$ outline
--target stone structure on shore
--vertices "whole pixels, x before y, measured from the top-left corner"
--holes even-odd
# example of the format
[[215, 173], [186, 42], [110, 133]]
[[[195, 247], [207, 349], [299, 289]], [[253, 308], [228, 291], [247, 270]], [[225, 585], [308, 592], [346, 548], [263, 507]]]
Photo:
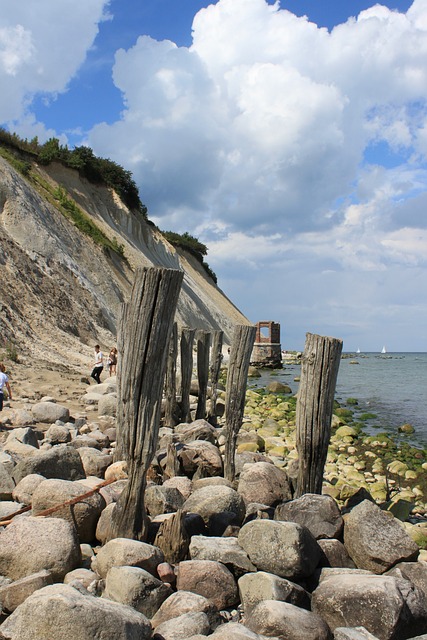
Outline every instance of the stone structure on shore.
[[282, 359], [280, 337], [280, 324], [272, 321], [260, 321], [256, 323], [256, 333], [254, 345], [251, 357], [251, 365], [259, 367], [278, 368], [282, 368]]

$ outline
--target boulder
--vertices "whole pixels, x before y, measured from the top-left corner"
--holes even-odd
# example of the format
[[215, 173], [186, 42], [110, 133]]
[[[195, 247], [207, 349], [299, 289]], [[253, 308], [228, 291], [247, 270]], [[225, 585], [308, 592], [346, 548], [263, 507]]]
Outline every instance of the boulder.
[[51, 572], [44, 570], [38, 572], [19, 579], [7, 585], [0, 587], [0, 601], [4, 612], [11, 613], [28, 598], [31, 594], [40, 589], [53, 583]]
[[188, 477], [184, 476], [175, 476], [168, 479], [163, 482], [163, 487], [168, 488], [176, 488], [181, 493], [185, 500], [191, 495], [193, 488], [193, 483]]
[[237, 585], [231, 572], [222, 564], [218, 562], [207, 560], [190, 560], [181, 562], [178, 564], [177, 585], [177, 589], [196, 593], [203, 596], [209, 600], [220, 610], [237, 604], [239, 600]]
[[0, 500], [8, 500], [12, 499], [14, 488], [15, 490], [15, 483], [12, 478], [9, 472], [4, 465], [0, 464]]
[[53, 581], [62, 580], [65, 574], [78, 566], [81, 559], [81, 554], [76, 532], [74, 527], [64, 520], [57, 518], [39, 518], [22, 516], [16, 518], [7, 528], [0, 532], [0, 574], [15, 580], [43, 570], [51, 571]]
[[390, 575], [408, 580], [415, 586], [419, 588], [423, 592], [427, 603], [427, 562], [419, 560], [418, 562], [403, 562], [396, 565], [391, 570], [387, 571], [386, 575]]
[[230, 537], [210, 537], [200, 535], [191, 537], [189, 551], [192, 560], [210, 560], [222, 563], [232, 572], [236, 579], [248, 572], [252, 572], [256, 571], [256, 567], [251, 563], [246, 553], [240, 546], [236, 538]]
[[265, 571], [291, 580], [303, 578], [311, 575], [316, 567], [321, 555], [320, 547], [307, 528], [296, 523], [288, 522], [273, 521], [262, 519], [249, 522], [243, 526], [238, 535], [238, 541], [258, 570]]
[[336, 539], [332, 538], [333, 539], [319, 539], [318, 543], [322, 551], [322, 553], [319, 564], [322, 567], [353, 568], [355, 567], [354, 563], [350, 557], [343, 543]]
[[40, 402], [32, 405], [32, 414], [36, 422], [47, 423], [53, 423], [57, 421], [68, 422], [70, 416], [69, 409], [64, 406], [53, 402]]
[[29, 474], [38, 474], [42, 475], [46, 478], [56, 478], [73, 481], [86, 477], [80, 456], [72, 447], [65, 445], [57, 445], [46, 451], [38, 451], [32, 456], [22, 460], [18, 463], [14, 470], [13, 477], [17, 483]]
[[289, 640], [330, 640], [331, 636], [328, 626], [320, 616], [315, 613], [310, 612], [295, 606], [289, 603], [273, 600], [264, 600], [255, 606], [245, 618], [245, 623], [252, 631], [270, 637], [274, 637]]
[[92, 640], [96, 638], [114, 638], [114, 640], [148, 640], [151, 636], [151, 626], [146, 617], [129, 607], [100, 598], [95, 598], [83, 590], [84, 594], [70, 585], [56, 584], [39, 590], [30, 596], [0, 627], [0, 631], [11, 640], [73, 640]]
[[357, 627], [337, 627], [334, 632], [334, 640], [379, 640], [377, 638], [367, 631], [364, 627], [359, 626]]
[[258, 463], [245, 465], [240, 475], [238, 486], [238, 492], [243, 498], [246, 504], [257, 502], [270, 506], [286, 500], [290, 500], [292, 496], [286, 472], [270, 463], [264, 462], [256, 462]]
[[99, 579], [96, 573], [87, 568], [80, 567], [66, 574], [63, 580], [64, 584], [71, 584], [77, 581], [85, 588], [88, 589], [91, 584]]
[[98, 403], [98, 414], [101, 415], [116, 416], [117, 412], [117, 393], [110, 393], [100, 397]]
[[37, 436], [33, 429], [30, 427], [22, 427], [20, 428], [16, 428], [8, 434], [6, 441], [6, 445], [13, 441], [17, 441], [23, 444], [38, 448], [39, 444]]
[[34, 419], [30, 412], [25, 409], [16, 409], [12, 411], [12, 415], [11, 419], [14, 426], [23, 427], [34, 424]]
[[343, 520], [339, 509], [334, 499], [328, 495], [304, 494], [300, 498], [281, 504], [276, 507], [274, 520], [296, 522], [307, 527], [316, 539], [325, 538], [339, 538], [343, 528]]
[[168, 620], [174, 619], [185, 613], [192, 612], [202, 612], [206, 614], [209, 620], [211, 627], [216, 627], [219, 621], [217, 607], [208, 599], [201, 595], [181, 589], [175, 592], [166, 599], [151, 620], [152, 625], [154, 629], [160, 624]]
[[0, 521], [9, 518], [13, 514], [25, 507], [25, 505], [21, 503], [18, 503], [14, 501], [0, 501]]
[[345, 573], [330, 575], [322, 580], [312, 596], [312, 609], [322, 617], [333, 631], [336, 627], [363, 625], [370, 633], [382, 640], [404, 640], [426, 630], [427, 612], [423, 594], [408, 581], [390, 576], [357, 573], [349, 571]]
[[271, 393], [281, 393], [288, 394], [292, 393], [292, 389], [288, 385], [284, 384], [279, 381], [271, 381], [267, 386], [267, 390]]
[[85, 431], [80, 433], [75, 437], [71, 440], [71, 446], [76, 449], [79, 449], [83, 447], [91, 448], [99, 450], [102, 448], [99, 442], [95, 439], [91, 437], [88, 432]]
[[205, 613], [199, 612], [188, 612], [168, 621], [164, 622], [157, 627], [155, 632], [153, 635], [153, 640], [187, 640], [192, 636], [199, 634], [206, 636], [210, 629], [209, 621]]
[[152, 618], [166, 599], [173, 593], [170, 587], [140, 567], [122, 566], [111, 567], [106, 576], [105, 590], [102, 596], [119, 603], [128, 605], [132, 607], [149, 618]]
[[175, 441], [187, 443], [204, 440], [216, 445], [217, 439], [217, 430], [209, 423], [203, 419], [199, 419], [190, 423], [183, 423], [176, 425], [174, 429]]
[[13, 458], [10, 454], [3, 452], [5, 451], [0, 451], [0, 466], [2, 467], [11, 474], [12, 474], [15, 464], [15, 462]]
[[178, 459], [185, 474], [192, 479], [196, 475], [196, 479], [201, 472], [205, 476], [218, 476], [222, 475], [223, 469], [223, 462], [218, 448], [213, 444], [204, 440], [197, 440], [185, 444], [177, 451]]
[[126, 480], [120, 480], [104, 487], [100, 490], [100, 494], [104, 497], [107, 505], [113, 502], [117, 502], [128, 481]]
[[127, 465], [126, 461], [117, 461], [108, 466], [105, 472], [105, 480], [109, 480], [114, 478], [116, 480], [122, 480], [128, 478], [127, 469]]
[[223, 477], [219, 476], [210, 477], [200, 478], [191, 481], [192, 485], [192, 490], [193, 492], [205, 487], [210, 486], [226, 486], [230, 488], [234, 488], [233, 483]]
[[[95, 538], [95, 532], [97, 523], [102, 511], [106, 506], [104, 498], [98, 492], [72, 505], [65, 506], [52, 513], [50, 517], [57, 518], [61, 518], [67, 521], [76, 528], [80, 542], [92, 542]], [[36, 515], [43, 511], [52, 507], [66, 502], [79, 496], [86, 494], [89, 488], [76, 482], [71, 482], [66, 480], [54, 479], [46, 479], [38, 485], [33, 494], [32, 505], [32, 514]]]
[[59, 444], [63, 444], [67, 443], [71, 441], [71, 433], [70, 429], [63, 425], [52, 424], [46, 432], [45, 435], [45, 440], [50, 442], [52, 445]]
[[114, 510], [115, 506], [114, 501], [105, 507], [101, 514], [97, 524], [95, 535], [96, 539], [103, 545], [112, 538], [112, 514]]
[[386, 571], [399, 562], [416, 560], [419, 553], [419, 547], [409, 536], [398, 521], [388, 512], [383, 511], [375, 504], [368, 500], [364, 500], [350, 511], [345, 517], [344, 534], [344, 544], [350, 556], [358, 567], [380, 574]]
[[301, 586], [273, 574], [262, 571], [254, 573], [248, 573], [239, 578], [238, 585], [241, 600], [246, 615], [260, 602], [264, 600], [275, 600], [289, 603], [301, 608], [310, 610], [310, 596]]
[[45, 477], [39, 474], [31, 474], [24, 477], [16, 486], [13, 491], [13, 499], [27, 505], [31, 504], [32, 500], [32, 496], [34, 492], [38, 485], [46, 479]]
[[245, 507], [243, 499], [235, 490], [226, 486], [217, 485], [219, 486], [207, 486], [198, 490], [193, 492], [183, 505], [183, 510], [188, 513], [191, 512], [199, 514], [203, 519], [211, 534], [214, 535], [221, 535], [228, 524], [240, 525], [243, 520], [245, 513]]
[[108, 467], [112, 464], [113, 458], [110, 454], [105, 454], [93, 447], [80, 447], [78, 450], [86, 476], [95, 476], [99, 478], [104, 478], [104, 475]]
[[210, 637], [216, 640], [261, 640], [261, 636], [260, 636], [252, 631], [247, 627], [242, 624], [234, 622], [229, 622], [218, 627], [215, 631]]
[[184, 502], [184, 497], [177, 488], [156, 485], [152, 485], [147, 487], [144, 498], [145, 500], [145, 506], [149, 515], [152, 517], [162, 514], [175, 512], [183, 506]]
[[109, 570], [115, 566], [136, 566], [144, 569], [154, 576], [157, 574], [156, 569], [159, 564], [165, 560], [163, 554], [158, 548], [143, 542], [138, 541], [125, 538], [114, 538], [105, 544], [99, 551], [95, 560], [95, 569], [102, 578], [106, 577]]

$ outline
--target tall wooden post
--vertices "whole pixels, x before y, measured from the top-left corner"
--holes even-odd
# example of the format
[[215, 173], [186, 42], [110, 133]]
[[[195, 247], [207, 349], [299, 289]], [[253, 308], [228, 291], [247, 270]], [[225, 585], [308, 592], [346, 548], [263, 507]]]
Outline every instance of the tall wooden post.
[[222, 357], [223, 331], [212, 331], [212, 342], [210, 366], [211, 397], [210, 407], [208, 414], [208, 421], [215, 427], [217, 423], [216, 406], [218, 394], [218, 381], [221, 367]]
[[113, 513], [111, 537], [124, 537], [145, 540], [147, 532], [147, 517], [144, 504], [144, 494], [146, 483], [146, 474], [156, 449], [160, 420], [160, 412], [166, 359], [176, 306], [183, 277], [182, 271], [160, 268], [145, 268], [137, 270], [129, 304], [123, 317], [125, 323], [121, 328], [121, 337], [119, 343], [122, 348], [119, 378], [118, 418], [120, 422], [118, 432], [119, 446], [127, 462], [129, 481], [120, 496]]
[[299, 469], [297, 482], [296, 497], [309, 493], [322, 494], [323, 474], [330, 438], [334, 396], [342, 348], [342, 340], [307, 333], [304, 353], [302, 359], [300, 384], [298, 392], [296, 415], [296, 443], [299, 459]]
[[181, 422], [191, 422], [190, 407], [190, 403], [189, 399], [193, 367], [193, 345], [195, 330], [184, 326], [181, 333], [180, 353], [181, 363]]
[[166, 366], [165, 383], [165, 418], [164, 422], [166, 427], [172, 427], [175, 425], [176, 401], [176, 366], [178, 343], [178, 336], [177, 323], [174, 323], [172, 330], [169, 346]]
[[206, 406], [207, 392], [209, 373], [209, 360], [210, 338], [210, 333], [199, 329], [196, 333], [197, 347], [197, 364], [198, 386], [198, 401], [196, 413], [196, 419], [206, 418]]
[[225, 439], [224, 474], [225, 478], [232, 482], [235, 476], [235, 452], [237, 436], [242, 424], [247, 383], [247, 378], [251, 355], [256, 332], [255, 326], [249, 325], [237, 325], [234, 332], [227, 376], [225, 418], [226, 422], [224, 431]]

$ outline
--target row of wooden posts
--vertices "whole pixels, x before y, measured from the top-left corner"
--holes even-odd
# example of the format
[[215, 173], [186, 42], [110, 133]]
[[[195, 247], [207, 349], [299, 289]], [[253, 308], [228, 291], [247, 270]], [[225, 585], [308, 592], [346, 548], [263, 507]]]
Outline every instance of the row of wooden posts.
[[[173, 426], [177, 409], [176, 375], [178, 347], [178, 330], [174, 318], [184, 272], [176, 270], [152, 267], [137, 270], [129, 302], [123, 304], [118, 333], [118, 347], [121, 363], [118, 379], [117, 439], [116, 458], [127, 462], [129, 480], [117, 503], [113, 514], [112, 537], [124, 537], [146, 540], [148, 526], [148, 519], [144, 505], [144, 496], [147, 474], [156, 450], [160, 425], [163, 391], [165, 396], [165, 425]], [[323, 473], [329, 441], [333, 402], [342, 344], [340, 340], [307, 334], [302, 366], [297, 405], [297, 448], [299, 456], [299, 468], [296, 495], [307, 493], [321, 493]], [[221, 331], [196, 331], [191, 328], [183, 328], [180, 337], [181, 395], [180, 414], [182, 423], [191, 421], [190, 408], [190, 391], [193, 369], [193, 342], [197, 341], [198, 402], [195, 419], [207, 417], [214, 425], [216, 420], [217, 385], [221, 366], [223, 335]], [[243, 420], [248, 371], [256, 330], [253, 325], [237, 325], [234, 331], [227, 373], [224, 434], [225, 438], [224, 465], [224, 477], [233, 482], [235, 475], [235, 452], [237, 439]], [[209, 380], [211, 387], [210, 408], [206, 413], [207, 392]]]

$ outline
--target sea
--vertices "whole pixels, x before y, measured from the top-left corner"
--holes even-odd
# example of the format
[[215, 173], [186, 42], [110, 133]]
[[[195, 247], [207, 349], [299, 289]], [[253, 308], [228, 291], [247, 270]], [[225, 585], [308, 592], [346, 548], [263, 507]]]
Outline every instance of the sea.
[[[416, 446], [427, 448], [427, 352], [417, 353], [413, 352], [401, 353], [394, 352], [385, 354], [376, 353], [344, 354], [340, 362], [335, 397], [341, 405], [345, 405], [347, 399], [352, 398], [357, 399], [358, 405], [348, 407], [355, 411], [355, 421], [358, 415], [369, 413], [375, 416], [365, 421], [366, 426], [365, 431], [370, 434], [381, 432], [387, 432]], [[263, 370], [262, 377], [256, 380], [256, 386], [266, 386], [270, 380], [279, 380], [289, 385], [295, 394], [298, 390], [299, 383], [293, 379], [301, 374], [300, 364], [284, 364], [283, 370]], [[416, 430], [412, 436], [404, 436], [398, 433], [399, 426], [408, 423]]]

